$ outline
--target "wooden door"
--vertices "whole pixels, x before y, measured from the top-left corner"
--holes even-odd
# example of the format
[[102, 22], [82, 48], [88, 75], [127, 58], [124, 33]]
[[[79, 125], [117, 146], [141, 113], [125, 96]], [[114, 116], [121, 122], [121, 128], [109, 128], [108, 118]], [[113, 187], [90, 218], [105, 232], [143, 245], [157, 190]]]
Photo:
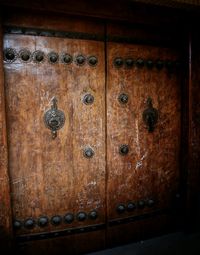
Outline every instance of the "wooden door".
[[[181, 109], [181, 93], [180, 80], [178, 68], [180, 55], [176, 49], [164, 47], [110, 42], [107, 46], [108, 65], [107, 92], [107, 136], [108, 202], [108, 222], [110, 227], [109, 234], [112, 243], [120, 239], [130, 239], [134, 236], [140, 238], [142, 232], [147, 232], [159, 227], [160, 223], [159, 215], [171, 208], [179, 191], [180, 179], [180, 165]], [[148, 226], [144, 228], [142, 220], [154, 215], [158, 216], [155, 220], [149, 219], [153, 226]], [[128, 233], [127, 229], [132, 229]], [[118, 227], [121, 223], [122, 227]]]
[[[4, 38], [4, 57], [5, 79], [7, 123], [8, 132], [9, 164], [13, 220], [15, 234], [19, 240], [30, 240], [55, 237], [63, 234], [80, 233], [92, 229], [84, 227], [95, 225], [94, 229], [98, 230], [98, 226], [102, 227], [105, 222], [105, 92], [105, 77], [104, 42], [53, 37], [44, 33], [43, 36], [6, 34]], [[99, 235], [102, 243], [104, 239], [104, 231]], [[77, 251], [77, 241], [74, 248]], [[45, 123], [45, 117], [49, 118]], [[63, 231], [70, 228], [68, 232]]]

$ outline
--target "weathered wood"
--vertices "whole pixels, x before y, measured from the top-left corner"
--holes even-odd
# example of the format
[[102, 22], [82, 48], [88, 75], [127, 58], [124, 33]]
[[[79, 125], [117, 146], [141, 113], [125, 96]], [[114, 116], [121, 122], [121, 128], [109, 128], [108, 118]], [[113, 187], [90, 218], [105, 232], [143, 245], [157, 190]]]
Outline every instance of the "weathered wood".
[[[181, 109], [181, 86], [178, 71], [171, 72], [164, 67], [160, 72], [156, 67], [149, 69], [145, 66], [140, 68], [135, 65], [131, 68], [125, 67], [125, 59], [131, 57], [135, 60], [141, 58], [145, 60], [151, 59], [155, 61], [158, 59], [164, 60], [168, 59], [172, 61], [179, 59], [179, 53], [175, 49], [138, 45], [112, 43], [108, 43], [107, 50], [108, 61], [107, 112], [107, 142], [108, 176], [108, 213], [109, 219], [120, 217], [125, 217], [131, 214], [136, 215], [152, 211], [152, 210], [171, 207], [177, 192], [179, 192], [180, 170], [180, 165], [179, 161], [180, 153], [181, 117], [180, 111]], [[149, 133], [143, 119], [143, 112], [147, 107], [147, 100], [151, 96], [153, 105], [158, 111], [159, 118], [154, 131]], [[155, 199], [155, 204], [152, 208], [147, 206], [143, 209], [136, 208], [132, 213], [126, 211], [122, 214], [119, 214], [116, 209], [119, 204], [127, 205], [131, 201], [137, 204], [138, 201], [151, 199]], [[127, 144], [129, 147], [129, 152], [126, 156], [119, 155], [119, 148], [121, 144]], [[114, 66], [113, 62], [116, 57], [122, 57], [124, 61], [124, 65], [118, 69]], [[118, 98], [121, 93], [126, 93], [128, 96], [128, 103], [123, 105], [119, 103]]]
[[[32, 230], [21, 228], [16, 234], [47, 231], [77, 226], [81, 226], [101, 223], [105, 221], [105, 120], [104, 61], [104, 43], [100, 42], [68, 39], [14, 35], [6, 35], [4, 39], [4, 48], [14, 48], [18, 52], [25, 47], [32, 52], [36, 50], [42, 50], [46, 56], [51, 50], [59, 53], [66, 52], [72, 55], [74, 61], [68, 65], [62, 63], [50, 64], [46, 58], [44, 63], [21, 63], [18, 57], [14, 63], [5, 63], [5, 73], [6, 91], [9, 144], [10, 173], [11, 179], [13, 218], [24, 222], [28, 218], [32, 218], [37, 221], [40, 216], [46, 216], [50, 219], [54, 215], [64, 216], [68, 212], [73, 213], [75, 217], [74, 223], [69, 224], [63, 223], [57, 227], [50, 224], [44, 228], [37, 226]], [[51, 100], [55, 96], [58, 101], [58, 108], [65, 112], [66, 120], [64, 127], [58, 131], [58, 136], [53, 141], [50, 130], [46, 128], [43, 119], [44, 113], [50, 108]], [[81, 211], [88, 213], [96, 209], [99, 217], [95, 220], [88, 219], [82, 222], [76, 219], [77, 213]], [[83, 104], [83, 96], [90, 92], [94, 97], [94, 102], [91, 106]], [[94, 156], [88, 159], [83, 156], [83, 149], [90, 145], [94, 151]], [[76, 56], [80, 54], [86, 57], [86, 63], [82, 66], [78, 66], [75, 62]], [[89, 65], [87, 61], [89, 56], [97, 56], [98, 62], [95, 67]]]
[[6, 118], [5, 111], [5, 104], [4, 83], [3, 60], [3, 56], [2, 52], [3, 46], [3, 36], [2, 32], [1, 19], [0, 20], [0, 248], [1, 246], [0, 250], [1, 252], [2, 248], [8, 246], [12, 237], [11, 224], [11, 215], [10, 192], [9, 180], [8, 165], [7, 141], [7, 139]]

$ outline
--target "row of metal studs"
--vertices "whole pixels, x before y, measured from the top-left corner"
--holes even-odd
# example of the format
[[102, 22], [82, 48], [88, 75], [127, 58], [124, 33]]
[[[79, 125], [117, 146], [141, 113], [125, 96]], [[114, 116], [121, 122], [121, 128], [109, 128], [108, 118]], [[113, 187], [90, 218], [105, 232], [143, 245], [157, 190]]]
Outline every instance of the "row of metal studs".
[[[25, 227], [27, 229], [32, 229], [37, 225], [40, 227], [46, 227], [49, 223], [49, 218], [46, 216], [41, 216], [38, 220], [32, 219], [34, 218], [29, 218], [23, 221], [17, 220], [14, 221], [13, 226], [14, 224], [14, 229], [20, 229], [23, 227]], [[71, 224], [75, 219], [74, 215], [72, 213], [68, 213], [63, 217], [59, 216], [61, 215], [56, 215], [52, 217], [51, 217], [50, 221], [52, 225], [57, 226], [61, 224], [62, 222], [62, 221], [66, 224]], [[85, 221], [87, 218], [91, 220], [95, 220], [98, 218], [98, 214], [96, 210], [94, 210], [87, 214], [85, 212], [81, 212], [77, 213], [76, 217], [77, 221]]]
[[163, 69], [164, 67], [170, 70], [176, 69], [179, 70], [182, 64], [181, 65], [181, 61], [175, 60], [177, 61], [167, 60], [163, 60], [159, 59], [155, 60], [147, 59], [147, 60], [140, 58], [136, 59], [136, 60], [132, 58], [127, 58], [123, 59], [122, 57], [116, 57], [113, 61], [113, 65], [117, 68], [125, 67], [127, 68], [131, 68], [135, 66], [139, 68], [145, 67], [145, 65], [148, 69], [152, 69], [155, 67], [159, 70]]
[[[27, 63], [32, 61], [36, 63], [42, 63], [47, 59], [50, 64], [55, 64], [59, 62], [59, 58], [61, 61], [61, 63], [66, 64], [70, 64], [73, 62], [73, 58], [70, 54], [66, 53], [61, 53], [60, 55], [54, 51], [50, 52], [46, 55], [43, 51], [37, 50], [32, 53], [27, 49], [23, 49], [18, 52], [15, 49], [11, 48], [6, 48], [4, 51], [4, 61], [8, 63], [13, 63], [18, 58], [19, 58], [21, 62]], [[86, 57], [80, 54], [81, 55], [77, 55], [74, 61], [77, 65], [81, 66], [85, 64], [86, 62], [91, 66], [95, 66], [99, 63], [97, 57], [93, 56]]]

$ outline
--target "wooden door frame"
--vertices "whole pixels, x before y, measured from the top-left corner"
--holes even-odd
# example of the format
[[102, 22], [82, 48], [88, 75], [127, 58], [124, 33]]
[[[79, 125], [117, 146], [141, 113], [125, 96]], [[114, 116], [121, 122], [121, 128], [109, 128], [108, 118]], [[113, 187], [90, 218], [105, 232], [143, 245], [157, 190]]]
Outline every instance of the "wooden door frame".
[[[198, 142], [196, 138], [200, 138], [200, 127], [197, 116], [198, 114], [197, 110], [195, 106], [196, 100], [200, 97], [200, 93], [197, 88], [197, 79], [198, 67], [196, 61], [200, 54], [200, 53], [195, 46], [198, 39], [197, 32], [192, 27], [198, 20], [197, 15], [192, 13], [179, 12], [176, 18], [174, 14], [172, 19], [166, 19], [169, 14], [169, 9], [165, 8], [161, 8], [165, 15], [163, 17], [160, 13], [155, 17], [155, 10], [150, 7], [150, 14], [146, 15], [142, 20], [141, 15], [147, 12], [148, 8], [142, 9], [137, 9], [128, 15], [124, 15], [128, 12], [128, 4], [125, 8], [123, 5], [123, 15], [115, 12], [117, 11], [117, 7], [113, 7], [109, 2], [108, 12], [102, 13], [105, 8], [97, 9], [91, 8], [87, 12], [87, 7], [83, 10], [77, 7], [77, 11], [73, 4], [71, 9], [65, 5], [64, 11], [61, 5], [56, 10], [57, 14], [67, 14], [88, 17], [92, 17], [101, 21], [110, 20], [129, 21], [132, 23], [139, 23], [143, 25], [151, 24], [155, 24], [159, 21], [166, 26], [172, 26], [177, 25], [177, 28], [181, 26], [186, 29], [185, 48], [185, 56], [188, 61], [185, 69], [187, 72], [185, 80], [186, 87], [184, 94], [184, 120], [183, 118], [184, 131], [186, 134], [186, 138], [183, 144], [184, 148], [184, 153], [188, 153], [183, 161], [182, 166], [184, 166], [183, 189], [187, 188], [187, 192], [185, 189], [185, 199], [187, 199], [187, 220], [196, 212], [197, 208], [196, 194], [200, 191], [199, 185], [200, 177], [199, 171], [200, 165], [200, 147], [197, 146]], [[10, 199], [10, 191], [8, 166], [9, 162], [8, 158], [7, 137], [6, 121], [5, 100], [4, 83], [3, 60], [3, 29], [2, 29], [4, 22], [1, 17], [0, 23], [0, 91], [0, 131], [1, 135], [0, 144], [0, 150], [1, 154], [0, 161], [0, 182], [1, 180], [0, 191], [1, 202], [0, 211], [0, 241], [5, 245], [9, 246], [12, 239], [12, 213]], [[5, 16], [5, 11], [7, 12], [11, 9], [20, 11], [24, 9], [24, 5], [15, 3], [14, 5], [8, 1], [8, 5], [4, 1], [1, 16]], [[36, 5], [31, 9], [46, 13], [44, 5], [42, 8]], [[47, 8], [49, 15], [54, 12], [52, 4]], [[25, 9], [26, 11], [30, 8], [26, 5]], [[176, 15], [176, 10], [172, 12]], [[189, 26], [187, 23], [189, 18]], [[133, 16], [135, 12], [137, 15]], [[196, 142], [194, 147], [194, 141]]]

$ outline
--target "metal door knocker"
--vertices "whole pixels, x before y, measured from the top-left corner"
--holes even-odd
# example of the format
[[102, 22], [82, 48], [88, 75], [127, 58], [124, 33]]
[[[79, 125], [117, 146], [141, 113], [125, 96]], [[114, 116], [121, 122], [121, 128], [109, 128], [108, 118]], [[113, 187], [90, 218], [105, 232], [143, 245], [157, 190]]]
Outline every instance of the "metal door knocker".
[[145, 111], [144, 109], [143, 115], [143, 119], [145, 123], [147, 126], [149, 132], [153, 132], [156, 124], [158, 120], [158, 113], [157, 109], [153, 108], [152, 101], [153, 100], [149, 97], [147, 100], [147, 105], [148, 107]]
[[63, 112], [63, 111], [57, 109], [57, 100], [54, 96], [52, 99], [52, 102], [51, 109], [47, 110], [45, 114], [44, 115], [44, 120], [46, 127], [50, 129], [52, 134], [52, 138], [55, 139], [57, 136], [57, 131], [63, 127], [65, 122], [65, 116]]

